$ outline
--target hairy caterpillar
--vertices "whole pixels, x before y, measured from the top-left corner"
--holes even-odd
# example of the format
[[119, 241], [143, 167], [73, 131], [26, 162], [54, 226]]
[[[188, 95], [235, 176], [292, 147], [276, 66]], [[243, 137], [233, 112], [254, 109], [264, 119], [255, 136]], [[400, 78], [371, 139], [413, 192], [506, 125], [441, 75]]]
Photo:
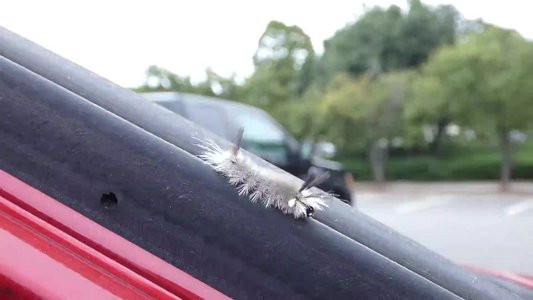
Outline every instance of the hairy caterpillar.
[[240, 151], [243, 132], [242, 127], [237, 137], [237, 141], [232, 148], [225, 150], [212, 141], [204, 141], [200, 146], [204, 152], [198, 156], [218, 172], [226, 177], [230, 184], [236, 186], [239, 195], [247, 195], [252, 202], [260, 202], [266, 207], [276, 207], [286, 214], [290, 214], [297, 218], [311, 217], [315, 211], [327, 206], [324, 199], [328, 194], [319, 190], [311, 192], [311, 188], [323, 182], [329, 175], [328, 173], [316, 174], [310, 173], [305, 181], [296, 178], [291, 175], [266, 166], [259, 165]]

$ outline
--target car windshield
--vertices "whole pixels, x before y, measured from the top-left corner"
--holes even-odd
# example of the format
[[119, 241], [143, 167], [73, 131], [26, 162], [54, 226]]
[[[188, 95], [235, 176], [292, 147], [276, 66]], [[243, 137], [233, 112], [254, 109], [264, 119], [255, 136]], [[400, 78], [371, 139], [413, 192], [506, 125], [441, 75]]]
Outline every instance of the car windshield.
[[231, 119], [237, 127], [245, 128], [243, 136], [244, 147], [249, 150], [257, 154], [274, 163], [287, 164], [287, 146], [285, 140], [285, 133], [279, 128], [277, 124], [266, 115], [257, 110], [244, 107], [231, 107]]
[[234, 121], [241, 127], [247, 128], [246, 129], [243, 135], [243, 139], [247, 141], [251, 141], [259, 143], [269, 144], [273, 144], [282, 145], [284, 142], [284, 133], [271, 121], [263, 115], [259, 113], [251, 114], [247, 111], [243, 111], [243, 113], [236, 113], [234, 116]]
[[190, 119], [197, 124], [224, 138], [231, 135], [226, 129], [224, 110], [214, 105], [205, 104], [203, 103], [191, 102], [187, 107], [187, 112]]

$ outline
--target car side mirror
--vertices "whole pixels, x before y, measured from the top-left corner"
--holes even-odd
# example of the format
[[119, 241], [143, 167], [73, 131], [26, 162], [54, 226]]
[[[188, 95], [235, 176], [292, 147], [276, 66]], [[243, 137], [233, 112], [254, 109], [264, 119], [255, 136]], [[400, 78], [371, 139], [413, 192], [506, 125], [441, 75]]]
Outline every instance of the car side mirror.
[[330, 158], [336, 155], [337, 151], [336, 146], [329, 142], [323, 142], [313, 143], [309, 141], [304, 141], [301, 146], [301, 153], [303, 158], [310, 159], [314, 157]]
[[330, 158], [335, 156], [337, 152], [336, 146], [333, 144], [329, 142], [319, 142], [314, 145], [314, 149], [313, 156], [326, 158]]

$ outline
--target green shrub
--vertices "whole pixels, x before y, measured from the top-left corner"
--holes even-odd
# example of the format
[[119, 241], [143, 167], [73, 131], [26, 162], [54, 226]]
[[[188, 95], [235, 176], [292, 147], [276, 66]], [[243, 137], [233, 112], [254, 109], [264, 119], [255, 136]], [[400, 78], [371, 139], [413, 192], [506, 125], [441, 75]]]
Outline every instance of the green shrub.
[[[391, 157], [387, 165], [387, 180], [437, 181], [480, 180], [498, 180], [500, 176], [501, 160], [498, 152], [493, 149], [477, 150], [454, 154], [454, 156], [443, 158], [439, 158], [428, 156], [398, 157]], [[522, 146], [515, 157], [515, 163], [512, 175], [514, 179], [533, 179], [533, 147], [529, 145]], [[372, 180], [373, 178], [370, 166], [368, 162], [361, 158], [338, 157], [337, 160], [343, 163], [346, 169], [354, 174], [355, 180]]]

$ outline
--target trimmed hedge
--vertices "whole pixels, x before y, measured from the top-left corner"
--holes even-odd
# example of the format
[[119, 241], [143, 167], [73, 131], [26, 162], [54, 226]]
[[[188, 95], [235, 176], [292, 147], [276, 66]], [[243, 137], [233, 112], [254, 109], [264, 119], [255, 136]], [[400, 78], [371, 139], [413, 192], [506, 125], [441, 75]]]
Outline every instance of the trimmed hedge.
[[[404, 157], [394, 157], [390, 158], [387, 167], [387, 180], [437, 181], [480, 180], [498, 180], [500, 176], [501, 160], [498, 152], [485, 152], [472, 152], [445, 158], [439, 158], [428, 156]], [[519, 151], [515, 157], [515, 163], [512, 176], [515, 179], [533, 179], [533, 153], [530, 146]], [[337, 160], [344, 164], [345, 168], [352, 173], [357, 180], [373, 180], [370, 166], [368, 162], [360, 158], [355, 158], [338, 157]]]

